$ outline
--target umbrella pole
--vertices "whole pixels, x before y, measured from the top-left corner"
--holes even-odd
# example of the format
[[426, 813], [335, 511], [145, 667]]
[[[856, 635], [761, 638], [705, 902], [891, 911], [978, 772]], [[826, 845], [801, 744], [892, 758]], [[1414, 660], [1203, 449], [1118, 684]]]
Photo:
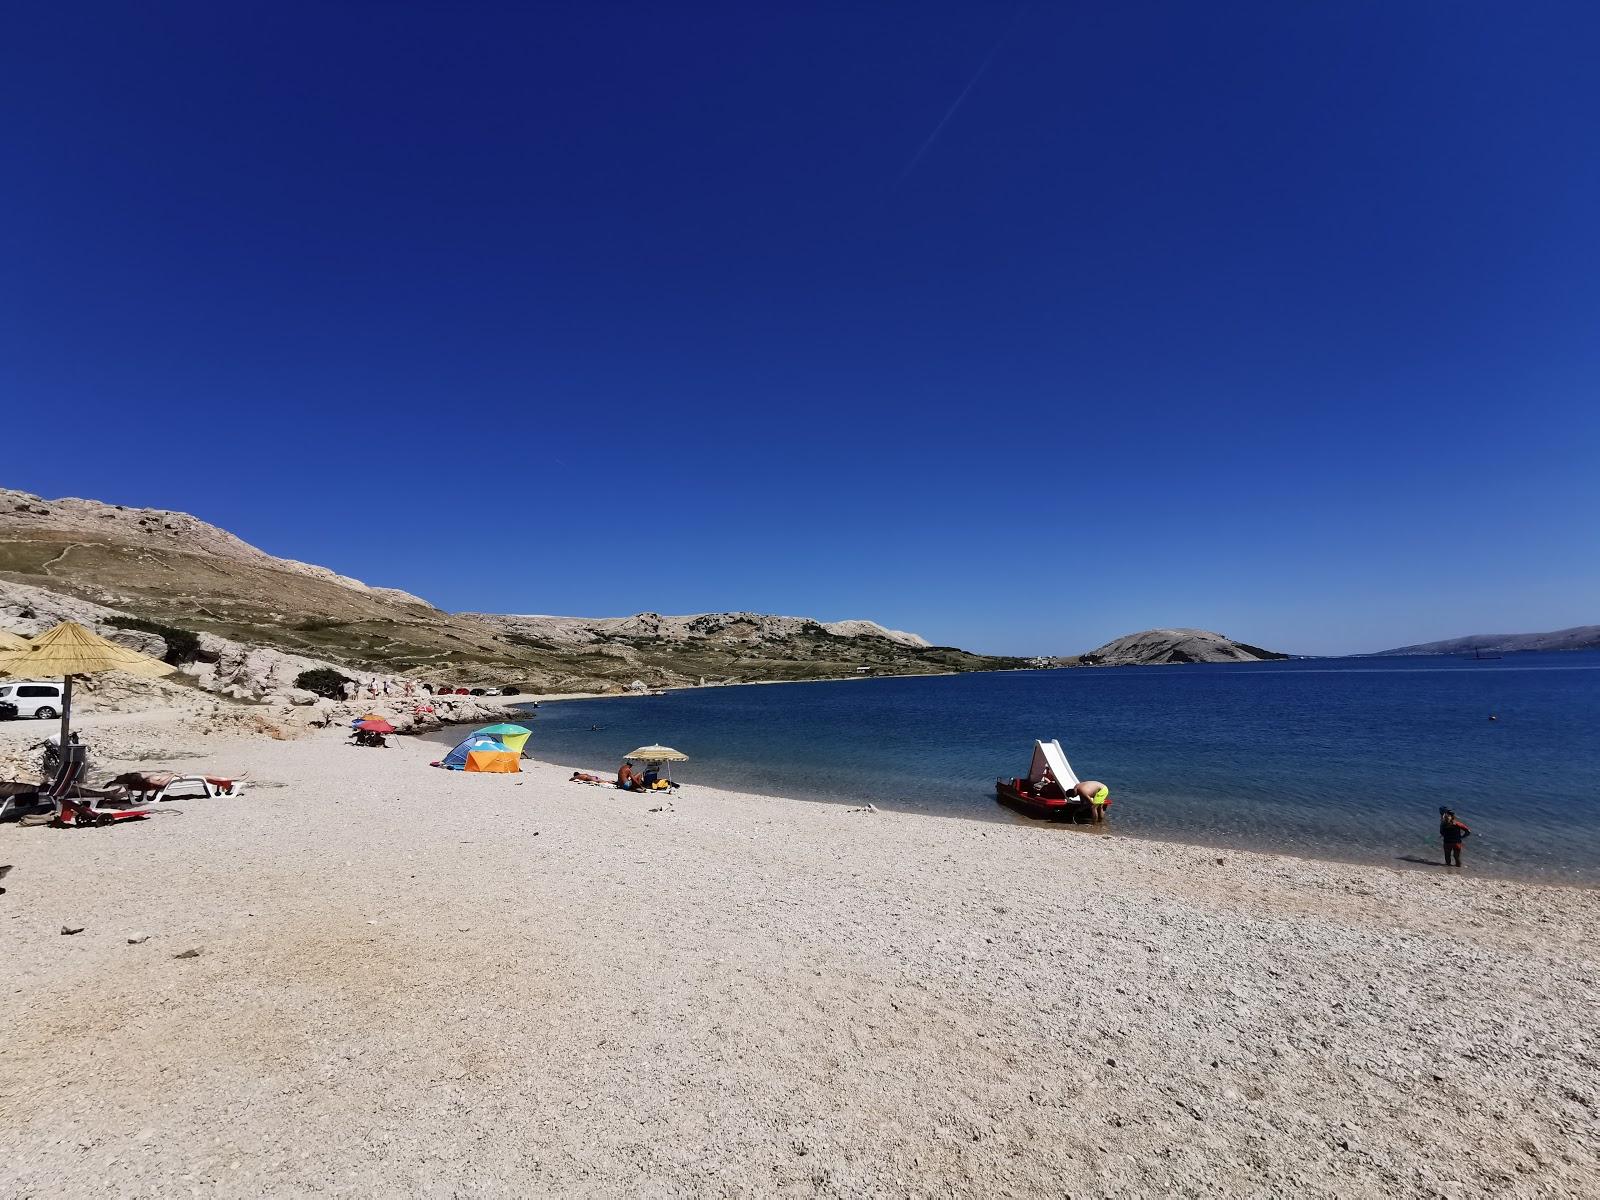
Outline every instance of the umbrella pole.
[[66, 789], [59, 786], [73, 769], [72, 759], [68, 747], [73, 676], [67, 673], [63, 678], [62, 705], [59, 738], [59, 753], [56, 778], [51, 784], [52, 814], [54, 821], [61, 822], [63, 809], [62, 799]]
[[73, 677], [70, 673], [64, 676], [59, 742], [62, 762], [66, 762], [68, 755], [67, 747], [70, 730], [70, 721], [73, 690]]

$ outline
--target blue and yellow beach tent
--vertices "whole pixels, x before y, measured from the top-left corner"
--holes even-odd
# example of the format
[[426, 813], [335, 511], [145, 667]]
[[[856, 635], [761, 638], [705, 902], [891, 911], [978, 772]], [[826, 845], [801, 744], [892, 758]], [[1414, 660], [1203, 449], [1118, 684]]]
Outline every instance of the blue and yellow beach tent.
[[520, 752], [511, 749], [503, 740], [475, 732], [461, 741], [438, 765], [447, 769], [473, 772], [516, 773], [520, 771]]
[[532, 732], [528, 729], [517, 724], [502, 723], [475, 730], [474, 736], [487, 736], [504, 743], [506, 748], [516, 753], [520, 756], [527, 740]]

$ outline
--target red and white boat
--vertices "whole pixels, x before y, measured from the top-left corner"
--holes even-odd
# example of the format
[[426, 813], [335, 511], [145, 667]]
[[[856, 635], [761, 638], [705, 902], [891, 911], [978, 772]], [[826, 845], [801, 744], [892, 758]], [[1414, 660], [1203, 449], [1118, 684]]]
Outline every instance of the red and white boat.
[[1101, 820], [1110, 803], [1108, 789], [1097, 784], [1088, 796], [1084, 795], [1081, 782], [1067, 760], [1058, 740], [1036, 741], [1027, 778], [996, 779], [996, 796], [1000, 802], [1030, 817], [1083, 823]]

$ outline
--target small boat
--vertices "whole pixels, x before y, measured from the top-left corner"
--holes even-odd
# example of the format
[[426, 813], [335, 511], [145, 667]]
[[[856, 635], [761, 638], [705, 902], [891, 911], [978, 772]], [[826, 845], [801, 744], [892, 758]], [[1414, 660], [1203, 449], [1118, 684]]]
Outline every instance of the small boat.
[[1109, 805], [1108, 791], [1102, 785], [1094, 790], [1095, 800], [1081, 794], [1080, 781], [1067, 760], [1058, 740], [1036, 741], [1027, 778], [997, 779], [995, 787], [997, 800], [1029, 817], [1078, 823], [1099, 821]]

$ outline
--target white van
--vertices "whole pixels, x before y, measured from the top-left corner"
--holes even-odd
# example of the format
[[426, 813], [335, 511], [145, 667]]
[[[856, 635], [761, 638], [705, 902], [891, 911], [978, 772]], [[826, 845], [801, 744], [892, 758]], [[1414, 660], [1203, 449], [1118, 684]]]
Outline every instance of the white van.
[[58, 681], [8, 681], [0, 681], [0, 714], [22, 718], [52, 719], [60, 715], [62, 704], [62, 683]]

